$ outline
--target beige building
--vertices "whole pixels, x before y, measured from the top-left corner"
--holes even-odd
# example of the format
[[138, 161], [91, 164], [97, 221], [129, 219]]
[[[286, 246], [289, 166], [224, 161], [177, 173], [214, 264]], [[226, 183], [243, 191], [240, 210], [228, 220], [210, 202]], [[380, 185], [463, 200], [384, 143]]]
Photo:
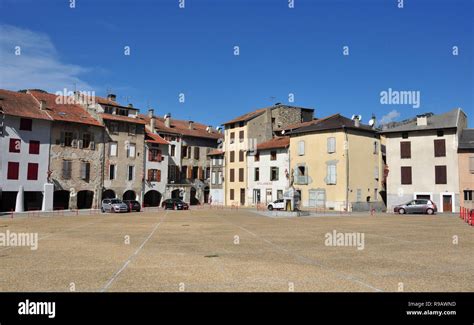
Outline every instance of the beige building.
[[352, 120], [338, 114], [318, 120], [288, 132], [290, 136], [290, 152], [291, 182], [295, 189], [300, 192], [302, 209], [306, 207], [343, 211], [378, 209], [383, 209], [383, 204], [380, 192], [381, 187], [382, 165], [379, 136], [373, 128], [362, 124], [357, 120]]
[[474, 209], [474, 198], [473, 200], [474, 192], [474, 129], [464, 129], [459, 142], [458, 151], [459, 175], [460, 197], [460, 206], [465, 207], [470, 209]]
[[393, 211], [394, 206], [406, 203], [414, 199], [431, 199], [437, 206], [439, 212], [459, 212], [459, 191], [460, 187], [459, 180], [458, 145], [461, 132], [467, 125], [467, 118], [464, 112], [458, 108], [442, 114], [423, 114], [411, 119], [398, 123], [393, 123], [387, 126], [381, 131], [386, 143], [386, 159], [388, 172], [387, 181], [387, 211]]
[[225, 161], [226, 166], [225, 171], [224, 183], [225, 205], [252, 205], [246, 197], [252, 197], [254, 190], [249, 188], [247, 182], [248, 177], [247, 172], [247, 159], [255, 154], [256, 150], [258, 144], [272, 139], [275, 131], [288, 125], [298, 123], [309, 121], [313, 119], [313, 109], [278, 104], [273, 105], [275, 106], [259, 109], [243, 115], [224, 123], [225, 129], [225, 139], [224, 143]]
[[50, 158], [48, 175], [49, 179], [54, 185], [53, 205], [54, 209], [83, 209], [98, 208], [100, 204], [103, 177], [104, 147], [104, 128], [100, 122], [95, 119], [82, 107], [76, 104], [60, 104], [66, 98], [60, 98], [56, 95], [40, 91], [28, 91], [37, 101], [42, 110], [49, 114], [54, 121], [51, 125]]

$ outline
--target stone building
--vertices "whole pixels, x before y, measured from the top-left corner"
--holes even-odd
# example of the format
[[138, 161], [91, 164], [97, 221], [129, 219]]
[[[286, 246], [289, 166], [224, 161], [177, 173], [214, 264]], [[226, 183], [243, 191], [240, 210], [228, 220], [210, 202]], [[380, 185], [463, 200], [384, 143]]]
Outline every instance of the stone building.
[[171, 114], [169, 113], [162, 118], [154, 116], [153, 118], [147, 117], [147, 123], [154, 126], [154, 133], [158, 134], [169, 143], [168, 180], [167, 188], [165, 192], [165, 199], [170, 198], [180, 198], [191, 205], [208, 203], [210, 190], [209, 186], [210, 172], [210, 159], [207, 155], [211, 150], [217, 148], [219, 140], [224, 136], [210, 126], [191, 121], [172, 119]]
[[50, 135], [52, 119], [43, 105], [41, 109], [37, 101], [29, 94], [5, 90], [1, 89], [0, 94], [0, 212], [15, 210], [17, 212], [40, 209], [47, 211], [52, 209], [53, 197], [53, 187], [48, 182]]
[[104, 128], [100, 122], [95, 119], [80, 105], [67, 103], [66, 98], [40, 91], [28, 91], [35, 99], [40, 107], [51, 116], [53, 122], [51, 126], [49, 168], [50, 180], [54, 185], [54, 209], [83, 209], [98, 208], [100, 204], [102, 188], [104, 157]]
[[289, 125], [313, 120], [313, 109], [284, 105], [278, 103], [273, 106], [256, 110], [243, 115], [224, 123], [225, 129], [225, 139], [224, 144], [226, 171], [225, 180], [225, 199], [226, 205], [238, 204], [239, 205], [248, 205], [252, 203], [245, 199], [253, 196], [252, 190], [248, 188], [247, 181], [248, 177], [247, 172], [247, 158], [253, 155], [258, 144], [264, 142], [271, 140], [276, 131]]

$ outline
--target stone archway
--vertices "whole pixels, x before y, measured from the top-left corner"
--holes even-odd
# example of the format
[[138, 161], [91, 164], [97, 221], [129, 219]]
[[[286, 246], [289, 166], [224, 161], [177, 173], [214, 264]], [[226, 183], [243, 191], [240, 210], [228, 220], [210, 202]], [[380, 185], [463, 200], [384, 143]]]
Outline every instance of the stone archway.
[[53, 209], [56, 210], [64, 210], [69, 209], [69, 206], [70, 192], [66, 190], [56, 190], [58, 191], [54, 191], [53, 198]]
[[94, 192], [89, 190], [82, 190], [77, 193], [77, 208], [80, 209], [88, 209], [92, 208], [93, 200], [94, 196]]
[[136, 196], [137, 198], [135, 191], [131, 190], [128, 190], [124, 192], [123, 196], [123, 200], [136, 200]]
[[162, 196], [161, 193], [155, 190], [150, 190], [145, 194], [144, 199], [144, 206], [147, 207], [158, 207], [160, 204]]
[[116, 198], [116, 194], [113, 190], [107, 189], [109, 190], [105, 190], [102, 195], [102, 199], [109, 199]]

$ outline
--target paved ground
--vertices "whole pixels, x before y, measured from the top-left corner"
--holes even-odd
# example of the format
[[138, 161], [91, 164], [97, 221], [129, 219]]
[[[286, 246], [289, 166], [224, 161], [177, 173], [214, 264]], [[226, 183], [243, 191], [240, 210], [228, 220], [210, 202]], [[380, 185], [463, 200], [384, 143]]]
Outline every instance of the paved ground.
[[[268, 218], [243, 209], [238, 211], [223, 210], [162, 211], [128, 214], [110, 214], [86, 216], [0, 218], [0, 232], [38, 232], [40, 240], [37, 251], [24, 247], [0, 247], [0, 291], [69, 291], [73, 282], [76, 291], [285, 291], [293, 289], [297, 291], [397, 291], [401, 282], [405, 291], [474, 291], [474, 227], [470, 227], [454, 216], [409, 216], [381, 215], [335, 216], [288, 218]], [[364, 250], [359, 250], [355, 247], [325, 247], [325, 233], [340, 232], [362, 232], [365, 237]], [[453, 236], [458, 236], [459, 244], [453, 244]], [[128, 237], [131, 243], [124, 243]]]

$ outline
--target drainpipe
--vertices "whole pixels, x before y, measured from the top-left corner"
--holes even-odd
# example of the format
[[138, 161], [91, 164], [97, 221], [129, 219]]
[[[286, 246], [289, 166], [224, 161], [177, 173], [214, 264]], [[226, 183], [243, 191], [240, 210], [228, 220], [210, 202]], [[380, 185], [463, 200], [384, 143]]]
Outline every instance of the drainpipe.
[[346, 193], [345, 197], [346, 203], [346, 212], [348, 212], [349, 204], [349, 147], [347, 130], [343, 125], [344, 136], [345, 138], [345, 149], [346, 171]]

